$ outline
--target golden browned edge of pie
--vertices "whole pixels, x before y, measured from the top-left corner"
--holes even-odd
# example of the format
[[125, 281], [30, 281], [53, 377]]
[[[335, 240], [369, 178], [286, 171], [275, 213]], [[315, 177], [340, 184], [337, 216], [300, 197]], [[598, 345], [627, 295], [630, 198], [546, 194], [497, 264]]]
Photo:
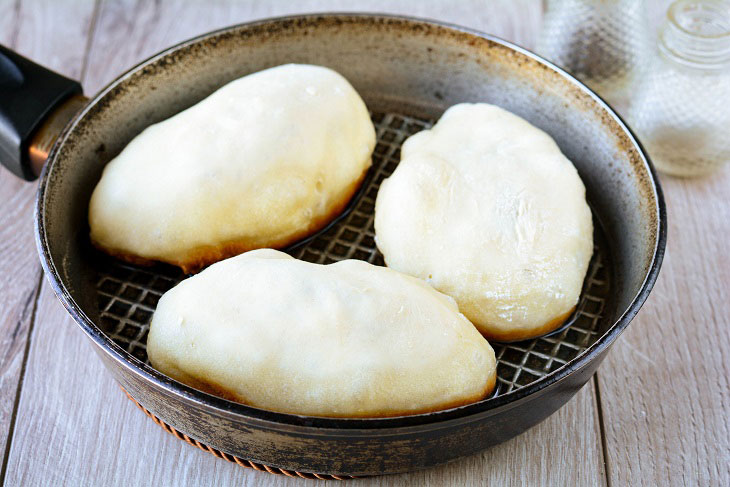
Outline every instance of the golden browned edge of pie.
[[572, 315], [577, 307], [573, 307], [566, 313], [557, 317], [538, 327], [530, 330], [513, 330], [502, 332], [490, 332], [479, 330], [482, 335], [489, 341], [504, 342], [502, 343], [519, 341], [538, 337], [551, 332], [559, 328]]
[[343, 198], [331, 206], [328, 212], [312, 220], [308, 226], [281, 239], [268, 241], [263, 244], [253, 245], [249, 239], [229, 242], [216, 246], [202, 246], [190, 251], [184, 260], [151, 259], [131, 254], [125, 251], [105, 247], [92, 239], [92, 244], [100, 250], [120, 260], [139, 266], [151, 266], [158, 262], [162, 262], [174, 265], [181, 268], [185, 274], [193, 274], [214, 263], [245, 252], [261, 248], [267, 248], [282, 249], [314, 234], [323, 228], [344, 211], [363, 182], [370, 166], [345, 190]]
[[[340, 414], [319, 414], [311, 416], [337, 418], [382, 418], [430, 413], [467, 405], [479, 401], [489, 396], [495, 389], [497, 376], [496, 371], [490, 376], [482, 392], [473, 396], [443, 403], [435, 406], [412, 410], [401, 411], [397, 410], [391, 410], [366, 414], [354, 414], [350, 415]], [[261, 407], [248, 402], [233, 391], [221, 385], [202, 378], [196, 377], [184, 373], [179, 376], [173, 375], [172, 378], [207, 393], [235, 402], [254, 407]], [[301, 415], [308, 415], [295, 410], [269, 409], [276, 412]], [[271, 387], [277, 387], [273, 383]]]

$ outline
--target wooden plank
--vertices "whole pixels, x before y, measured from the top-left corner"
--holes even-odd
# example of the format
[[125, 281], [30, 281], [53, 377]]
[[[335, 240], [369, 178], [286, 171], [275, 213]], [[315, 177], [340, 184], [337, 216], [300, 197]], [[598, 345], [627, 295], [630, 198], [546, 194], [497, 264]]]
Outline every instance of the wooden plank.
[[0, 4], [0, 43], [11, 48], [15, 48], [17, 38], [19, 31], [19, 25], [18, 21], [20, 8], [20, 2], [15, 0], [3, 0]]
[[[84, 82], [89, 93], [96, 92], [131, 66], [163, 49], [196, 35], [227, 26], [261, 18], [311, 12], [361, 11], [390, 13], [437, 19], [462, 25], [493, 34], [529, 48], [535, 44], [542, 16], [539, 0], [502, 0], [491, 2], [472, 0], [457, 2], [446, 2], [431, 0], [421, 2], [381, 0], [358, 1], [348, 0], [301, 0], [297, 2], [267, 1], [236, 2], [229, 0], [211, 0], [204, 6], [191, 4], [182, 0], [167, 0], [163, 2], [104, 2], [100, 21], [92, 47], [92, 59], [104, 58], [104, 62], [90, 62], [92, 71]], [[113, 59], [109, 59], [109, 52], [114, 52]]]
[[19, 52], [38, 63], [73, 79], [81, 78], [87, 42], [91, 31], [94, 2], [89, 0], [65, 0], [62, 4], [52, 0], [23, 0], [20, 2], [17, 47]]
[[[4, 169], [0, 169], [0, 199], [4, 204], [0, 217], [0, 451], [5, 457], [8, 434], [13, 424], [13, 413], [26, 353], [26, 343], [36, 302], [41, 272], [35, 248], [33, 233], [33, 210], [36, 184], [22, 181]], [[90, 8], [78, 1], [73, 4], [73, 17], [58, 15], [61, 8], [43, 9], [53, 2], [22, 3], [18, 1], [2, 1], [0, 5], [0, 42], [36, 61], [69, 76], [80, 76], [82, 63], [80, 55], [75, 52], [80, 45], [82, 53], [88, 29]]]
[[[32, 189], [6, 170], [0, 168], [0, 200], [5, 201], [4, 210], [0, 214], [0, 452], [5, 455], [8, 435], [11, 425], [16, 395], [30, 322], [30, 317], [35, 301], [35, 294], [38, 284], [38, 266], [33, 259], [32, 220]], [[12, 1], [0, 2], [0, 43], [15, 49], [20, 5]], [[18, 272], [29, 268], [32, 272], [20, 273]]]
[[[52, 295], [48, 284], [43, 284], [7, 477], [9, 485], [67, 484], [77, 485], [313, 485], [309, 482], [246, 470], [208, 455], [166, 434], [126, 400], [93, 353], [87, 341]], [[306, 11], [373, 10], [440, 18], [499, 34], [528, 46], [533, 43], [541, 12], [525, 8], [537, 2], [460, 2], [446, 8], [439, 2], [378, 1], [362, 2], [311, 0], [292, 4], [281, 2], [239, 2], [218, 0], [204, 6], [180, 2], [118, 2], [102, 4], [92, 46], [85, 86], [94, 91], [116, 77], [122, 70], [166, 46], [212, 29], [260, 17]], [[494, 485], [555, 484], [604, 485], [595, 396], [590, 386], [554, 416], [522, 436], [486, 452], [442, 467], [407, 475], [369, 479], [357, 483], [375, 485]]]
[[617, 343], [599, 373], [611, 485], [730, 485], [730, 335], [727, 330], [730, 319], [730, 259], [726, 246], [730, 236], [730, 168], [726, 168], [718, 174], [701, 180], [682, 180], [669, 177], [661, 177], [666, 196], [669, 219], [668, 248], [661, 273], [651, 297], [638, 317]]
[[[33, 308], [35, 304], [35, 296], [38, 285], [39, 266], [33, 254], [32, 215], [32, 188], [18, 179], [5, 169], [0, 169], [0, 200], [4, 202], [4, 208], [0, 215], [0, 451], [3, 455], [4, 463], [8, 436], [10, 430], [18, 385]], [[19, 15], [19, 5], [14, 2], [0, 2], [0, 43], [12, 48], [16, 48], [17, 27]]]
[[[611, 485], [730, 485], [730, 363], [730, 337], [726, 329], [730, 320], [730, 261], [724, 247], [730, 235], [730, 171], [726, 168], [717, 175], [698, 180], [685, 180], [662, 176], [669, 218], [669, 231], [667, 252], [661, 273], [652, 295], [635, 321], [618, 341], [597, 375], [601, 394], [609, 477]], [[647, 3], [650, 35], [655, 36], [664, 19], [671, 0], [651, 0]]]

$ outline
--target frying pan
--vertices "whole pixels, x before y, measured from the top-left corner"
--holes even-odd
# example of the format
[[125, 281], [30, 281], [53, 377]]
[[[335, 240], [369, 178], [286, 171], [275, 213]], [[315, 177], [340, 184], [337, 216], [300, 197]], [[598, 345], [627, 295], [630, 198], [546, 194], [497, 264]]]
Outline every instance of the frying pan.
[[[43, 166], [38, 190], [35, 225], [38, 250], [44, 270], [59, 299], [93, 343], [97, 354], [128, 395], [170, 432], [229, 460], [280, 474], [328, 478], [395, 473], [431, 466], [479, 451], [506, 440], [539, 423], [569, 400], [590, 378], [619, 334], [625, 329], [647, 297], [657, 277], [665, 247], [666, 217], [662, 193], [651, 164], [630, 130], [603, 101], [566, 72], [519, 47], [469, 29], [410, 18], [360, 14], [292, 16], [249, 23], [206, 34], [161, 52], [125, 73], [89, 101], [80, 96], [81, 86], [3, 49], [0, 61], [2, 74], [0, 157], [16, 174], [29, 179]], [[156, 371], [148, 364], [145, 348], [147, 326], [159, 296], [185, 276], [165, 265], [148, 268], [134, 267], [97, 253], [88, 242], [87, 206], [104, 165], [146, 127], [193, 105], [227, 82], [251, 72], [289, 62], [320, 64], [338, 70], [355, 86], [370, 108], [378, 137], [371, 174], [344, 214], [319, 234], [287, 250], [298, 258], [324, 263], [351, 257], [383, 264], [374, 242], [372, 219], [377, 186], [398, 165], [400, 145], [407, 136], [431, 125], [448, 106], [461, 102], [485, 101], [504, 107], [549, 133], [576, 167], [585, 184], [595, 223], [595, 250], [577, 310], [564, 327], [548, 336], [517, 343], [493, 344], [498, 358], [498, 389], [493, 396], [469, 405], [428, 414], [378, 419], [337, 419], [278, 413], [228, 401], [181, 384]]]

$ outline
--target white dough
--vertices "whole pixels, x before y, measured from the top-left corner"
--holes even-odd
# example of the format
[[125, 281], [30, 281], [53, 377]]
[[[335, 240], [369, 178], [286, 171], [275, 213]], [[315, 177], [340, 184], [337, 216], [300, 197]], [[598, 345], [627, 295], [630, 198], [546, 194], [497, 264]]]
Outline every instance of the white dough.
[[324, 67], [290, 64], [261, 71], [230, 82], [199, 103], [162, 122], [150, 126], [130, 142], [124, 150], [107, 165], [91, 199], [89, 214], [92, 241], [99, 247], [115, 255], [132, 260], [165, 261], [191, 270], [252, 248], [285, 246], [321, 228], [344, 207], [356, 190], [370, 165], [375, 141], [375, 132], [364, 102], [350, 84], [341, 75]]
[[344, 417], [391, 416], [436, 410], [479, 400], [495, 387], [496, 365], [494, 350], [457, 308], [455, 302], [418, 279], [355, 259], [324, 265], [308, 263], [271, 249], [260, 249], [222, 261], [185, 280], [162, 296], [152, 319], [147, 346], [150, 362], [160, 371], [186, 384], [251, 405], [275, 411], [319, 416]]
[[433, 128], [414, 135], [403, 144], [401, 161], [394, 173], [382, 183], [376, 202], [375, 228], [378, 246], [390, 268], [427, 280], [438, 290], [455, 298], [461, 310], [487, 338], [508, 341], [540, 335], [558, 327], [576, 306], [593, 249], [593, 230], [591, 213], [585, 199], [585, 188], [572, 163], [562, 154], [552, 138], [523, 119], [496, 106], [480, 103], [456, 105], [447, 110]]

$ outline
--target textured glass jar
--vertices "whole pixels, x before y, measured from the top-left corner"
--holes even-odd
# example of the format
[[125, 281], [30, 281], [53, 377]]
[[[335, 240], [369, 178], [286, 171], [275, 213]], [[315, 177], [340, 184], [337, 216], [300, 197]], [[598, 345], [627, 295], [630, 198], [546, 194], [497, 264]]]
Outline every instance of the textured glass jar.
[[647, 150], [657, 168], [669, 174], [687, 176], [707, 174], [730, 160], [730, 0], [678, 0], [671, 5], [658, 39], [658, 51], [644, 79], [638, 84], [627, 115], [628, 122]]
[[640, 77], [649, 45], [647, 12], [645, 2], [638, 0], [547, 0], [543, 24], [536, 48], [537, 53], [572, 73], [610, 103], [624, 106], [634, 85]]

